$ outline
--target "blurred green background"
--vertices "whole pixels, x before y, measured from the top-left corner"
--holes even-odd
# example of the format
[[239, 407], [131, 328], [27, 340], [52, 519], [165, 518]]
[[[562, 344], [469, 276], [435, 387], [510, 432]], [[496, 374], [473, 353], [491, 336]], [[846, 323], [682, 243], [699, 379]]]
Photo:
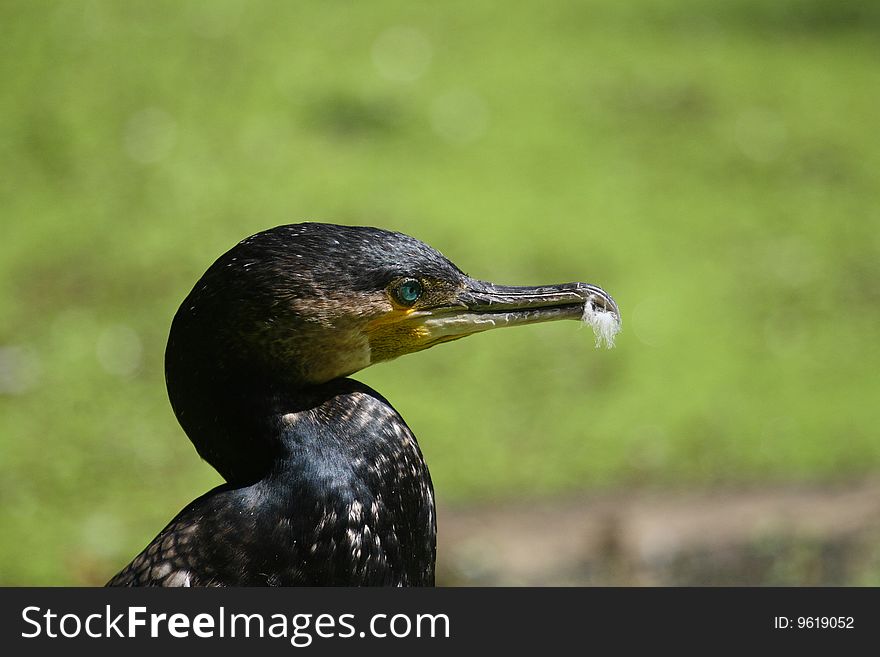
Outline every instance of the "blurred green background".
[[100, 584], [139, 551], [181, 507], [219, 481], [178, 427], [165, 396], [162, 364], [165, 339], [175, 308], [213, 259], [249, 233], [307, 219], [402, 230], [432, 244], [474, 277], [513, 285], [585, 280], [609, 289], [621, 306], [625, 326], [614, 351], [594, 350], [591, 331], [567, 322], [489, 333], [372, 368], [355, 376], [385, 394], [419, 436], [441, 504], [450, 508], [502, 500], [550, 500], [573, 493], [847, 482], [880, 474], [880, 113], [880, 3], [854, 0], [598, 0], [540, 3], [452, 2], [8, 2], [0, 3], [0, 217], [0, 585]]

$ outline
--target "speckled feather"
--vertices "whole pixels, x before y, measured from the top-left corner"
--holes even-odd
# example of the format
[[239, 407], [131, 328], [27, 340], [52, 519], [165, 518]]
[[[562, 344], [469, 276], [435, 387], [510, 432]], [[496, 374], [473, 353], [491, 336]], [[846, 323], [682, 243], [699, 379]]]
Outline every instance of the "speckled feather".
[[332, 383], [325, 401], [309, 409], [275, 416], [287, 447], [268, 477], [246, 486], [222, 485], [187, 506], [132, 562], [108, 583], [112, 586], [401, 585], [433, 585], [436, 528], [431, 480], [414, 435], [393, 408], [380, 395], [353, 380], [340, 380]]

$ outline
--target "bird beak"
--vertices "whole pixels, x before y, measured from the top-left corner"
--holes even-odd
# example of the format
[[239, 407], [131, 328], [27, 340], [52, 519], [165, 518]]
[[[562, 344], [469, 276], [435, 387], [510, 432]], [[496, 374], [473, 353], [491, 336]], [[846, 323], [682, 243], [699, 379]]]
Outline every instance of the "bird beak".
[[597, 286], [579, 282], [556, 285], [528, 287], [502, 286], [471, 279], [457, 297], [457, 304], [434, 309], [422, 319], [422, 326], [428, 346], [490, 329], [566, 319], [586, 321], [594, 328], [598, 345], [603, 342], [610, 347], [621, 323], [618, 306], [609, 294]]

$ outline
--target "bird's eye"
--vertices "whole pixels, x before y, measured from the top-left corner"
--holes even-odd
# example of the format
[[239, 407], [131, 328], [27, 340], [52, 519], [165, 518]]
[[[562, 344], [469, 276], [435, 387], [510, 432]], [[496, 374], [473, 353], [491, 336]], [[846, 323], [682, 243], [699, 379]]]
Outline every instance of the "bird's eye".
[[423, 290], [421, 283], [415, 279], [405, 279], [396, 285], [394, 290], [394, 294], [397, 300], [403, 305], [410, 306], [418, 300], [422, 294]]

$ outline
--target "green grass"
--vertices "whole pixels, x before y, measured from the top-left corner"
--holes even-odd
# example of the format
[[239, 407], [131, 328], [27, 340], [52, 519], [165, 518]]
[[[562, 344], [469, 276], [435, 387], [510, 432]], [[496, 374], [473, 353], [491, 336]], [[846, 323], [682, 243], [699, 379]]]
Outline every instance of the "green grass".
[[[172, 415], [163, 390], [162, 355], [170, 319], [185, 293], [214, 258], [244, 236], [270, 226], [308, 219], [381, 226], [410, 233], [437, 247], [472, 276], [516, 285], [585, 280], [607, 287], [621, 305], [625, 326], [615, 351], [594, 351], [591, 332], [568, 322], [490, 333], [376, 367], [356, 376], [388, 396], [419, 436], [441, 501], [537, 496], [585, 488], [844, 480], [880, 470], [880, 286], [880, 67], [876, 52], [880, 13], [873, 2], [730, 0], [719, 11], [711, 0], [572, 1], [555, 3], [441, 3], [9, 2], [0, 5], [0, 147], [4, 161], [0, 185], [0, 347], [15, 347], [0, 360], [0, 515], [0, 584], [100, 583], [146, 543], [181, 506], [220, 480], [194, 453]], [[394, 25], [417, 30], [402, 71], [414, 80], [388, 79], [374, 62], [374, 45]]]

